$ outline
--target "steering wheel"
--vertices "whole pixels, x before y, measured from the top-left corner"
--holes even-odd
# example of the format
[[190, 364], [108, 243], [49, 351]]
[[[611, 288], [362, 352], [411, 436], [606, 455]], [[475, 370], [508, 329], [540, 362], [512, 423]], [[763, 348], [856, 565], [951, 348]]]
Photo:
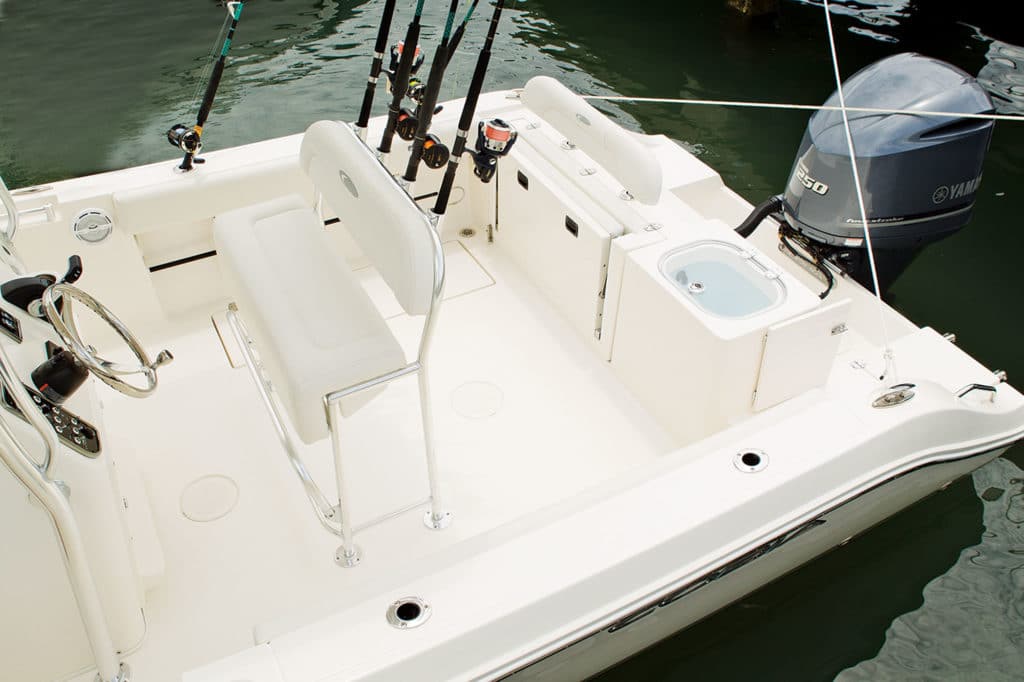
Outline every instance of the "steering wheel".
[[[139, 342], [126, 327], [112, 312], [86, 292], [68, 283], [57, 283], [48, 287], [41, 296], [42, 307], [46, 316], [63, 343], [73, 355], [97, 377], [109, 386], [126, 395], [138, 398], [148, 397], [157, 387], [157, 368], [172, 361], [173, 355], [167, 350], [160, 351], [155, 361], [151, 361]], [[83, 342], [73, 320], [72, 309], [72, 300], [79, 301], [91, 310], [117, 333], [134, 355], [137, 363], [128, 365], [111, 362], [97, 355], [94, 349]], [[141, 387], [127, 382], [123, 377], [139, 375], [143, 377], [145, 385]], [[57, 299], [63, 300], [63, 312], [57, 309]]]

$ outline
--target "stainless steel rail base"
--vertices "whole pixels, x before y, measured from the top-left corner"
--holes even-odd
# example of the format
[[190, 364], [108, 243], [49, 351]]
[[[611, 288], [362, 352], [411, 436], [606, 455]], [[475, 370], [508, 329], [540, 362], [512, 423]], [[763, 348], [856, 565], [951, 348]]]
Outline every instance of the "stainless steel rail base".
[[98, 672], [93, 682], [131, 682], [131, 673], [130, 668], [127, 664], [122, 662], [119, 665], [117, 673], [114, 678], [106, 679], [102, 678]]

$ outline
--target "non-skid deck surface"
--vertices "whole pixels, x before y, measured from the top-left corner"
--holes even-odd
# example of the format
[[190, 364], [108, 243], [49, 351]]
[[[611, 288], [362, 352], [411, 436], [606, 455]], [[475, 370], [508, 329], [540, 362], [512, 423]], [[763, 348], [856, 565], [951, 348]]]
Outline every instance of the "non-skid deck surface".
[[[162, 371], [160, 388], [151, 400], [135, 401], [105, 393], [109, 450], [135, 457], [145, 481], [166, 558], [166, 581], [147, 596], [148, 635], [141, 649], [127, 657], [138, 679], [156, 682], [179, 680], [181, 672], [253, 644], [253, 628], [339, 597], [355, 585], [574, 494], [670, 450], [671, 441], [613, 377], [609, 367], [594, 354], [493, 245], [478, 237], [447, 245], [450, 279], [430, 363], [443, 494], [456, 519], [450, 528], [438, 533], [422, 525], [423, 506], [356, 534], [365, 558], [359, 568], [341, 569], [332, 562], [338, 540], [319, 525], [284, 455], [245, 369], [231, 369], [217, 335], [209, 322], [190, 325], [179, 337], [165, 340], [178, 360]], [[415, 378], [395, 383], [343, 425], [341, 436], [356, 525], [427, 496]], [[238, 502], [227, 516], [207, 523], [188, 520], [181, 511], [182, 492], [193, 482], [210, 475], [224, 476], [237, 484]], [[390, 318], [389, 322], [410, 355], [414, 352], [420, 324], [392, 310], [371, 273], [364, 273], [365, 285]], [[324, 441], [303, 451], [309, 465], [328, 496], [335, 494], [329, 444]]]

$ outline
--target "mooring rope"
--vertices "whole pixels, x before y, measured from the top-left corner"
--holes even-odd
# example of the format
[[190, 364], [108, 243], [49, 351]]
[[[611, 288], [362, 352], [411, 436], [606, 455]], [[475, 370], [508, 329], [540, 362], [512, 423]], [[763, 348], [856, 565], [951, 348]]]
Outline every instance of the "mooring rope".
[[[812, 111], [843, 111], [842, 107], [832, 106], [734, 100], [716, 100], [708, 99], [636, 97], [616, 95], [580, 95], [583, 99], [604, 101], [707, 106], [718, 106], [738, 108], [757, 108]], [[935, 117], [953, 117], [1001, 121], [1024, 122], [1024, 116], [1016, 115], [950, 112], [859, 107], [846, 107], [845, 111], [857, 113], [902, 114]]]

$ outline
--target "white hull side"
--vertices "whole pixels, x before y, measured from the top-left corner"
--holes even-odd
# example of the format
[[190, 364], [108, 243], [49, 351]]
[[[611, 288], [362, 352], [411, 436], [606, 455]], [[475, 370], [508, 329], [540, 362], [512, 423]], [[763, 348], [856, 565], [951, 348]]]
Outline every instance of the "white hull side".
[[660, 602], [656, 601], [608, 627], [502, 679], [525, 680], [579, 680], [595, 674], [690, 626], [878, 524], [894, 514], [994, 459], [1004, 452], [1004, 448], [962, 459], [924, 466], [873, 489], [790, 533], [789, 539], [759, 557], [753, 558], [731, 570], [727, 564], [720, 578], [709, 573], [710, 582], [699, 581], [680, 588], [674, 586], [667, 588]]

